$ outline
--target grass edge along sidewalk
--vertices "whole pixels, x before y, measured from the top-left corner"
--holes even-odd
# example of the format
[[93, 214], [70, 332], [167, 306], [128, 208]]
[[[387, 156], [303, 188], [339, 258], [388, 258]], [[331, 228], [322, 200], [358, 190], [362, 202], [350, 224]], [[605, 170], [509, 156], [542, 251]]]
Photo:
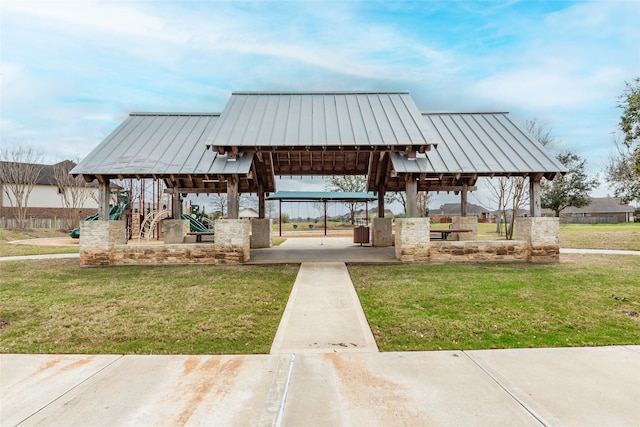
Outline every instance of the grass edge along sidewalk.
[[[7, 262], [0, 277], [0, 319], [7, 323], [0, 331], [0, 352], [31, 353], [208, 354], [268, 353], [297, 272], [297, 266], [205, 266], [117, 267], [98, 269], [80, 269], [74, 260]], [[640, 301], [640, 267], [635, 256], [571, 256], [572, 262], [550, 265], [504, 264], [364, 266], [351, 266], [349, 270], [369, 323], [381, 351], [581, 346], [590, 345], [638, 344]]]

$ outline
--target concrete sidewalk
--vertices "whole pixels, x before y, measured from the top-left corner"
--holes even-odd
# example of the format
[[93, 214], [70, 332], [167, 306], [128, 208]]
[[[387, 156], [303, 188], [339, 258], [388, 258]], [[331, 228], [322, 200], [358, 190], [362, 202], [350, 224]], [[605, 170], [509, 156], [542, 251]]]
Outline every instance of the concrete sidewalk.
[[345, 264], [341, 262], [311, 262], [302, 263], [280, 323], [270, 353], [302, 353], [353, 352], [378, 352], [377, 347]]
[[30, 426], [163, 426], [186, 425], [261, 426], [402, 426], [542, 426], [574, 425], [579, 426], [639, 426], [640, 420], [640, 346], [619, 346], [615, 347], [388, 353], [349, 353], [198, 356], [78, 355], [0, 355], [0, 424]]

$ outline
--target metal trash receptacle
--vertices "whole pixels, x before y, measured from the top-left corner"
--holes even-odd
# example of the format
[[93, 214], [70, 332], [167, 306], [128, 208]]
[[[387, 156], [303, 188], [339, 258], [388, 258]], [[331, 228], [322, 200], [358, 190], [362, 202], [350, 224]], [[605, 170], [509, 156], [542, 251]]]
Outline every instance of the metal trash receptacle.
[[370, 231], [368, 226], [356, 226], [358, 227], [354, 227], [354, 233], [353, 242], [355, 243], [359, 243], [360, 245], [369, 243], [369, 235]]

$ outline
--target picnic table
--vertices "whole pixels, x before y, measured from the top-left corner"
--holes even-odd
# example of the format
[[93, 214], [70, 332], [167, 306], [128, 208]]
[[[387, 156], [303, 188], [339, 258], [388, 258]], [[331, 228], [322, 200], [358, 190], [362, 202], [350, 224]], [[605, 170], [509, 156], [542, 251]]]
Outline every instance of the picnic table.
[[205, 236], [214, 236], [215, 233], [212, 231], [210, 232], [188, 232], [187, 235], [191, 235], [196, 236], [196, 242], [202, 242], [202, 237]]
[[452, 233], [465, 233], [473, 231], [469, 229], [432, 229], [431, 228], [430, 233], [441, 235], [438, 237], [431, 237], [431, 240], [446, 240], [448, 236]]

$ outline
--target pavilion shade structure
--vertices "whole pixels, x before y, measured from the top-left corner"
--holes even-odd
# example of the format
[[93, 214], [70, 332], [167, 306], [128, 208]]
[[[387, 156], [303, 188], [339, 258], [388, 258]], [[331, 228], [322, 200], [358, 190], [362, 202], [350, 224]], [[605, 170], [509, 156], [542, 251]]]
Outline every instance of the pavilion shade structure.
[[548, 151], [510, 120], [507, 113], [421, 113], [408, 92], [234, 92], [222, 113], [133, 113], [72, 170], [72, 175], [82, 175], [87, 181], [132, 178], [159, 178], [175, 193], [228, 193], [230, 182], [234, 193], [255, 193], [260, 197], [276, 191], [275, 176], [326, 176], [367, 175], [367, 190], [377, 194], [392, 191], [425, 191], [466, 191], [482, 176], [514, 176], [531, 177], [538, 184], [543, 177], [550, 179], [566, 170]]
[[395, 147], [408, 148], [423, 152], [438, 143], [437, 136], [422, 118], [420, 112], [408, 92], [286, 92], [282, 93], [262, 92], [234, 92], [221, 116], [221, 121], [207, 141], [207, 146], [222, 152], [229, 150], [251, 147], [261, 150], [278, 150], [342, 149], [349, 147]]

